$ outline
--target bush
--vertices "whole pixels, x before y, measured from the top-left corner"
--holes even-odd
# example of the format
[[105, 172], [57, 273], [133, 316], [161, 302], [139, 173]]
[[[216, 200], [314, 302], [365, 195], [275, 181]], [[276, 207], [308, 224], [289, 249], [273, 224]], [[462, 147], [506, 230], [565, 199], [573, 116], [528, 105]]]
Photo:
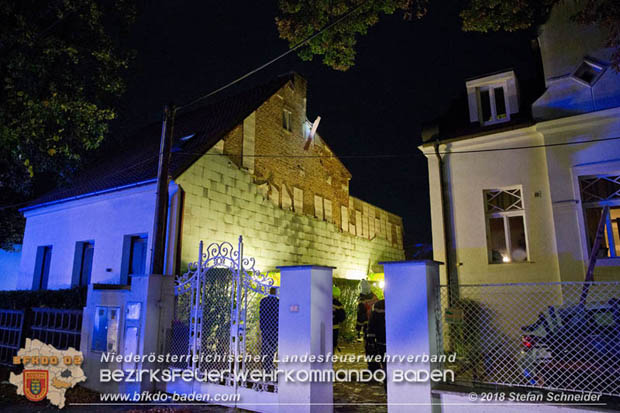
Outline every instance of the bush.
[[54, 290], [42, 290], [32, 291], [28, 290], [6, 291], [0, 291], [0, 308], [6, 309], [23, 310], [31, 308], [42, 307], [60, 309], [82, 309], [86, 304], [86, 299], [87, 287], [75, 287], [70, 289]]

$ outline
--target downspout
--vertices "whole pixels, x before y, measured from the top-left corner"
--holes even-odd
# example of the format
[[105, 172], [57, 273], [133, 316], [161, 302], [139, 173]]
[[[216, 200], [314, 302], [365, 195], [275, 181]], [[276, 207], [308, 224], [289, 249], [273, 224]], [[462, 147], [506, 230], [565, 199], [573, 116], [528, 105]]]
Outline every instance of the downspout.
[[447, 208], [445, 198], [445, 190], [444, 167], [443, 160], [439, 152], [439, 139], [437, 136], [433, 146], [437, 161], [439, 177], [440, 207], [443, 226], [444, 263], [446, 271], [446, 280], [448, 288], [448, 300], [450, 307], [452, 304], [452, 295], [453, 288], [452, 284], [450, 255], [449, 246], [449, 220], [447, 214]]

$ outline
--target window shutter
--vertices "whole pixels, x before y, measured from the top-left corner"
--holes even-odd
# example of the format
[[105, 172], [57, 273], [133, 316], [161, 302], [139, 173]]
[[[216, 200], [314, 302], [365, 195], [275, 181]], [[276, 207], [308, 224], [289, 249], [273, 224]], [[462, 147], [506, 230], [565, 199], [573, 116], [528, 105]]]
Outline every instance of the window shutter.
[[35, 266], [32, 285], [32, 290], [39, 290], [41, 286], [41, 280], [45, 251], [45, 247], [37, 247], [36, 257], [35, 262]]
[[123, 285], [128, 285], [128, 277], [130, 265], [131, 245], [132, 235], [127, 235], [123, 237], [122, 257], [121, 261], [120, 284]]
[[270, 188], [271, 190], [269, 197], [269, 198], [273, 204], [277, 207], [281, 206], [280, 205], [279, 195], [279, 191], [276, 186], [272, 185], [271, 186]]
[[314, 197], [314, 201], [315, 217], [321, 220], [323, 220], [324, 217], [323, 212], [323, 199], [321, 196], [315, 195]]
[[82, 264], [82, 260], [84, 252], [84, 248], [85, 244], [84, 242], [76, 242], [74, 255], [74, 259], [72, 273], [72, 278], [71, 287], [78, 286], [80, 282], [80, 275]]
[[368, 219], [369, 233], [369, 239], [373, 239], [376, 235], [375, 230], [375, 220], [374, 215], [375, 217], [375, 212], [374, 208], [370, 207], [369, 208], [369, 215]]
[[303, 192], [304, 191], [299, 188], [295, 187], [293, 188], [294, 196], [294, 211], [297, 213], [302, 214], [303, 212]]
[[292, 202], [290, 194], [285, 184], [283, 184], [282, 187], [282, 208], [286, 210], [290, 210], [291, 208]]
[[324, 208], [325, 216], [325, 220], [329, 222], [332, 222], [332, 204], [331, 200], [325, 199], [324, 202]]

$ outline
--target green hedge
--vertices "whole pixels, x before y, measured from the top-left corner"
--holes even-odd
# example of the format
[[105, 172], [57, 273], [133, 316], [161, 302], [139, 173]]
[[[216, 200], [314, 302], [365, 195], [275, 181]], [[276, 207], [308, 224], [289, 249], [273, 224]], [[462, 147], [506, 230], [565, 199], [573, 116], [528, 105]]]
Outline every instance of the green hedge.
[[86, 304], [86, 299], [87, 287], [74, 287], [76, 288], [57, 290], [44, 290], [32, 291], [28, 290], [6, 291], [0, 291], [0, 308], [22, 310], [30, 308], [43, 307], [61, 309], [82, 309]]

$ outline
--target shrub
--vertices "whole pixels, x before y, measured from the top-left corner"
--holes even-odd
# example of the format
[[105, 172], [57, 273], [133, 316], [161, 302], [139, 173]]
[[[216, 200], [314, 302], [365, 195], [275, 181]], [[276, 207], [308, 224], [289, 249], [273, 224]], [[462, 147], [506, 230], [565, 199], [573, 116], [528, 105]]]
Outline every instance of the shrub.
[[61, 309], [82, 309], [86, 304], [86, 299], [87, 287], [73, 287], [75, 288], [56, 290], [39, 290], [35, 291], [27, 290], [5, 291], [0, 291], [0, 308], [7, 309], [23, 310], [35, 307], [43, 307]]

